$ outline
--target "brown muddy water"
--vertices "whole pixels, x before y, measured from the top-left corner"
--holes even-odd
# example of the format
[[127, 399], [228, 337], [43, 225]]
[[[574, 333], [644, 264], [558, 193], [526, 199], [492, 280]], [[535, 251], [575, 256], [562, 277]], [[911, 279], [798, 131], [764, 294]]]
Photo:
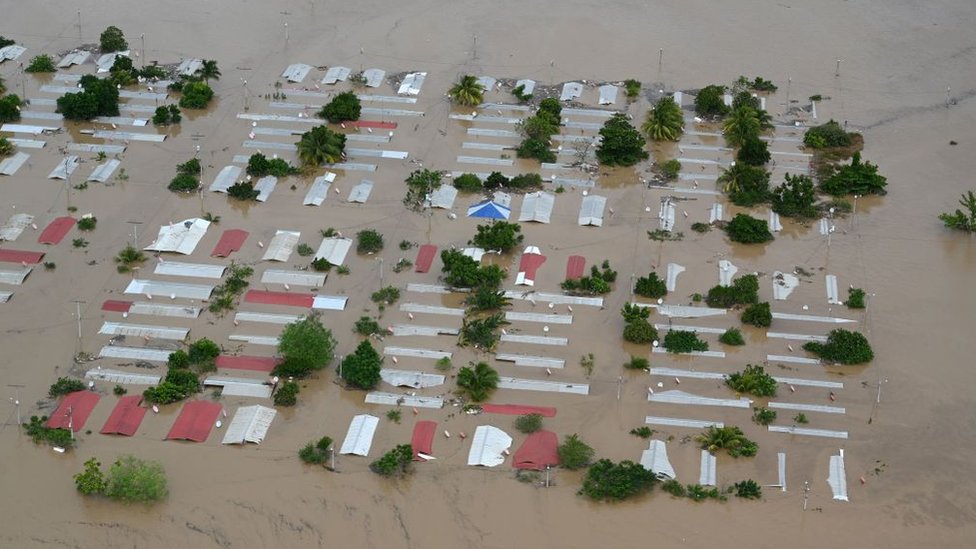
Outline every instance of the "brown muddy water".
[[[675, 91], [760, 74], [781, 86], [768, 100], [770, 113], [782, 121], [787, 92], [803, 106], [812, 94], [831, 97], [818, 105], [819, 120], [843, 120], [866, 135], [865, 156], [890, 178], [887, 197], [859, 201], [856, 215], [837, 220], [829, 248], [815, 227], [787, 226], [775, 243], [754, 250], [730, 245], [719, 232], [693, 233], [689, 224], [707, 218], [713, 198], [697, 194], [678, 204], [679, 242], [650, 242], [663, 192], [610, 177], [614, 188], [598, 189], [614, 210], [601, 229], [576, 227], [581, 191], [569, 189], [557, 198], [551, 225], [523, 225], [527, 241], [548, 255], [535, 289], [556, 292], [569, 255], [585, 255], [588, 265], [608, 258], [621, 277], [604, 310], [575, 306], [573, 325], [553, 325], [550, 335], [570, 338], [568, 348], [509, 345], [504, 350], [565, 358], [551, 379], [591, 383], [589, 397], [499, 390], [493, 401], [556, 406], [559, 414], [545, 424], [561, 436], [577, 432], [607, 458], [636, 460], [647, 443], [626, 433], [650, 415], [720, 420], [742, 426], [762, 447], [755, 459], [718, 458], [720, 485], [751, 477], [764, 485], [775, 481], [776, 451], [787, 452], [788, 492], [767, 487], [763, 502], [694, 503], [658, 493], [621, 505], [596, 504], [576, 496], [579, 475], [557, 470], [549, 490], [516, 481], [508, 464], [488, 471], [465, 466], [468, 445], [458, 437], [435, 439], [436, 461], [419, 464], [411, 478], [387, 482], [368, 471], [368, 459], [340, 456], [337, 474], [299, 464], [295, 450], [326, 433], [341, 442], [352, 414], [384, 415], [387, 408], [362, 405], [362, 394], [339, 389], [331, 370], [305, 383], [298, 408], [281, 411], [261, 446], [223, 447], [218, 430], [203, 444], [162, 441], [179, 407], [148, 415], [134, 438], [97, 435], [116, 400], [108, 383], [75, 451], [58, 455], [17, 433], [14, 403], [4, 400], [0, 435], [0, 545], [6, 547], [414, 547], [717, 547], [966, 547], [976, 541], [976, 452], [972, 329], [976, 240], [943, 230], [936, 218], [972, 186], [976, 80], [972, 2], [613, 2], [232, 2], [21, 2], [1, 1], [0, 33], [29, 47], [23, 59], [95, 42], [103, 27], [117, 24], [144, 58], [172, 64], [187, 56], [218, 59], [223, 75], [214, 85], [220, 100], [211, 112], [189, 119], [162, 144], [131, 142], [122, 164], [130, 179], [65, 195], [63, 183], [46, 179], [69, 135], [52, 135], [15, 177], [0, 180], [2, 216], [28, 211], [42, 227], [72, 204], [100, 220], [84, 251], [70, 248], [74, 232], [60, 245], [45, 249], [57, 270], [37, 269], [0, 310], [0, 384], [5, 399], [20, 394], [24, 416], [50, 412], [45, 390], [59, 375], [84, 372], [70, 360], [77, 351], [96, 352], [107, 340], [96, 333], [102, 321], [118, 318], [99, 309], [104, 299], [118, 298], [130, 277], [116, 273], [112, 258], [137, 228], [145, 246], [161, 224], [211, 212], [222, 217], [188, 261], [205, 262], [222, 229], [244, 228], [252, 234], [234, 260], [257, 265], [252, 287], [262, 287], [259, 241], [268, 242], [276, 229], [302, 230], [302, 241], [317, 246], [319, 229], [331, 226], [349, 234], [370, 226], [386, 235], [384, 283], [435, 282], [436, 274], [390, 273], [401, 240], [460, 246], [474, 233], [475, 221], [406, 212], [402, 206], [403, 179], [417, 163], [376, 159], [377, 173], [343, 172], [322, 208], [300, 207], [307, 182], [283, 180], [267, 203], [239, 209], [217, 194], [177, 198], [164, 189], [177, 163], [190, 159], [200, 145], [206, 183], [242, 149], [251, 124], [235, 117], [243, 107], [246, 78], [251, 113], [286, 113], [264, 100], [285, 66], [295, 62], [430, 73], [416, 104], [381, 104], [426, 112], [424, 117], [402, 117], [388, 149], [404, 150], [427, 167], [462, 171], [454, 156], [491, 152], [462, 150], [461, 141], [507, 142], [467, 136], [443, 94], [460, 73], [534, 79], [540, 82], [642, 80], [651, 88]], [[811, 414], [811, 427], [850, 431], [848, 441], [769, 434], [751, 423], [745, 410], [649, 405], [646, 388], [659, 379], [622, 370], [620, 363], [647, 349], [621, 345], [619, 308], [628, 300], [628, 279], [674, 262], [687, 267], [668, 303], [683, 303], [715, 284], [716, 263], [730, 257], [743, 273], [760, 271], [763, 295], [770, 295], [770, 274], [799, 266], [814, 274], [775, 310], [852, 317], [875, 345], [876, 359], [865, 367], [837, 370], [791, 364], [782, 375], [844, 381], [842, 417]], [[151, 508], [83, 498], [70, 478], [90, 456], [107, 463], [124, 453], [160, 460], [171, 479], [169, 499]], [[358, 343], [349, 326], [373, 306], [367, 296], [380, 285], [379, 261], [350, 254], [351, 276], [331, 275], [323, 292], [350, 296], [348, 310], [323, 316], [346, 354]], [[414, 419], [431, 419], [455, 433], [489, 423], [515, 433], [506, 416], [464, 416], [449, 407], [406, 414], [400, 426], [381, 418], [371, 456], [409, 439]], [[747, 344], [722, 360], [650, 356], [653, 365], [730, 372], [774, 354], [788, 354], [784, 342], [746, 329]], [[275, 327], [241, 324], [206, 314], [193, 323], [161, 318], [129, 321], [184, 326], [233, 350], [268, 355], [269, 347], [242, 346], [226, 339], [230, 333], [273, 335]], [[866, 314], [825, 305], [823, 279], [825, 272], [872, 293]], [[687, 431], [662, 429], [680, 480], [694, 483], [700, 456]], [[833, 502], [826, 482], [828, 457], [844, 447], [851, 503]], [[478, 358], [446, 338], [387, 338], [385, 344], [451, 349], [456, 367]], [[377, 183], [367, 205], [346, 204], [347, 191], [363, 176]], [[776, 320], [776, 331], [824, 334], [828, 325]], [[827, 391], [807, 388], [779, 398], [799, 403], [828, 403]], [[687, 379], [681, 389], [711, 396], [728, 395], [717, 383]], [[0, 69], [12, 92], [21, 88], [17, 64], [7, 61]], [[537, 371], [497, 362], [501, 375], [540, 377]], [[723, 328], [739, 323], [729, 316], [680, 323]], [[440, 295], [405, 293], [400, 301], [441, 305]], [[10, 248], [40, 249], [31, 228]], [[74, 300], [83, 300], [83, 338], [77, 340]], [[406, 315], [390, 306], [381, 318], [384, 324], [406, 322]], [[596, 368], [587, 380], [578, 357], [594, 353]], [[433, 371], [431, 363], [405, 358], [399, 367]], [[41, 79], [26, 78], [27, 96], [41, 97]], [[626, 107], [639, 121], [649, 104], [643, 99]], [[456, 318], [432, 316], [422, 324], [453, 325]], [[84, 155], [79, 177], [93, 168], [95, 155]], [[519, 323], [522, 332], [541, 335], [541, 325]], [[322, 100], [293, 95], [287, 101], [321, 105]], [[597, 90], [588, 87], [582, 101], [595, 107]], [[773, 150], [796, 152], [796, 143], [777, 142]], [[803, 512], [803, 482], [810, 482], [808, 511]], [[229, 412], [248, 399], [224, 397]], [[508, 93], [494, 91], [488, 101], [510, 101]], [[386, 84], [370, 94], [395, 95]], [[265, 307], [261, 311], [295, 313], [287, 308]], [[720, 144], [686, 137], [681, 143]], [[461, 196], [456, 211], [475, 200]], [[305, 86], [322, 78], [314, 69]], [[91, 63], [70, 73], [93, 72]]]

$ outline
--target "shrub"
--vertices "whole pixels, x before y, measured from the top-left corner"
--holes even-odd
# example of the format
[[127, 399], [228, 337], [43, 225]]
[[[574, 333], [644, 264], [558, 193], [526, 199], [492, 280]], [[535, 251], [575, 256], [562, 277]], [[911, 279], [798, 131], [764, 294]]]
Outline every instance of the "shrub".
[[401, 420], [402, 415], [400, 409], [396, 408], [397, 409], [392, 409], [388, 411], [386, 415], [387, 419], [395, 423], [399, 424]]
[[73, 477], [77, 490], [85, 495], [98, 495], [104, 493], [106, 486], [106, 481], [103, 473], [100, 468], [101, 464], [94, 457], [85, 462], [83, 471], [74, 475]]
[[524, 414], [526, 415], [521, 415], [514, 421], [514, 425], [517, 430], [523, 433], [527, 433], [527, 434], [536, 432], [542, 429], [543, 417], [539, 414]]
[[701, 89], [695, 98], [694, 104], [696, 113], [700, 116], [723, 116], [728, 113], [728, 108], [724, 102], [724, 97], [725, 87], [720, 85], [710, 85]]
[[259, 190], [255, 189], [253, 184], [247, 181], [240, 181], [227, 188], [227, 195], [235, 199], [243, 201], [255, 201], [260, 194]]
[[214, 360], [218, 357], [221, 351], [219, 345], [207, 338], [201, 338], [191, 344], [188, 350], [188, 357], [191, 364], [198, 366], [206, 367], [213, 364]]
[[738, 305], [758, 303], [758, 291], [759, 285], [757, 275], [751, 274], [742, 276], [734, 280], [731, 286], [723, 286], [719, 285], [711, 288], [705, 298], [706, 303], [709, 307], [728, 308]]
[[447, 371], [452, 370], [453, 366], [450, 358], [446, 357], [442, 357], [435, 362], [435, 368], [439, 371]]
[[946, 228], [971, 232], [976, 232], [976, 196], [973, 191], [967, 191], [958, 202], [967, 210], [956, 209], [954, 213], [942, 213], [938, 217], [944, 224]]
[[79, 230], [84, 231], [91, 231], [95, 229], [97, 224], [97, 219], [94, 217], [83, 217], [78, 221], [77, 225]]
[[659, 99], [648, 113], [646, 119], [641, 128], [648, 138], [655, 141], [678, 141], [683, 131], [684, 123], [683, 114], [680, 107], [671, 96], [666, 96]]
[[671, 330], [665, 335], [663, 343], [664, 348], [673, 353], [703, 352], [708, 350], [708, 343], [699, 339], [696, 332], [683, 330]]
[[656, 475], [639, 464], [626, 460], [619, 463], [615, 463], [607, 459], [601, 459], [592, 465], [588, 470], [579, 493], [595, 500], [601, 500], [620, 501], [650, 490], [657, 481]]
[[859, 364], [869, 362], [874, 358], [873, 350], [864, 335], [860, 333], [839, 329], [834, 329], [828, 335], [828, 339], [826, 343], [814, 342], [808, 342], [803, 345], [804, 349], [819, 356], [822, 360], [842, 364]]
[[752, 420], [759, 425], [767, 426], [775, 420], [777, 416], [777, 412], [775, 410], [771, 410], [764, 407], [755, 407]]
[[474, 193], [482, 191], [482, 183], [479, 177], [471, 173], [466, 173], [454, 178], [453, 184], [455, 188], [464, 193]]
[[734, 327], [728, 329], [719, 337], [719, 341], [725, 345], [738, 346], [744, 345], [745, 343], [744, 339], [740, 330]]
[[631, 356], [631, 359], [623, 364], [624, 369], [639, 370], [647, 370], [651, 367], [648, 359], [643, 357]]
[[361, 106], [359, 98], [352, 92], [344, 92], [339, 94], [334, 98], [318, 112], [318, 117], [327, 119], [330, 123], [336, 123], [359, 120], [361, 112]]
[[334, 131], [323, 125], [312, 129], [302, 134], [299, 141], [296, 145], [298, 157], [303, 167], [318, 167], [323, 164], [333, 164], [341, 161], [345, 155], [346, 136]]
[[411, 444], [401, 444], [386, 453], [378, 459], [370, 464], [370, 469], [374, 472], [382, 476], [400, 476], [409, 472], [413, 459], [413, 450]]
[[616, 165], [623, 166], [631, 166], [645, 159], [650, 155], [644, 149], [646, 143], [645, 139], [637, 129], [630, 123], [625, 115], [617, 113], [605, 122], [599, 133], [602, 139], [596, 151], [596, 156], [602, 164], [612, 166]]
[[85, 390], [86, 386], [85, 383], [80, 380], [63, 377], [59, 377], [55, 383], [51, 385], [48, 392], [48, 396], [51, 398], [55, 398], [75, 392]]
[[198, 109], [206, 108], [208, 104], [214, 96], [213, 90], [205, 82], [188, 82], [183, 86], [182, 95], [179, 102], [179, 106], [183, 108]]
[[523, 241], [524, 237], [521, 233], [521, 226], [517, 223], [511, 223], [504, 221], [496, 221], [488, 225], [478, 225], [476, 234], [468, 243], [489, 250], [499, 250], [503, 253], [506, 253]]
[[886, 194], [887, 181], [885, 177], [878, 174], [878, 166], [866, 161], [862, 162], [860, 152], [855, 152], [850, 165], [841, 166], [835, 173], [821, 183], [820, 189], [825, 193], [836, 196], [849, 195]]
[[707, 223], [700, 222], [696, 222], [691, 225], [691, 229], [696, 232], [701, 233], [708, 233], [711, 229], [711, 225]]
[[[183, 192], [187, 193], [196, 191], [200, 185], [197, 179], [194, 175], [181, 174], [174, 177], [168, 185], [168, 190], [175, 192]], [[230, 194], [229, 189], [227, 194]]]
[[178, 174], [183, 175], [189, 175], [196, 176], [200, 175], [202, 168], [198, 158], [193, 158], [183, 163], [178, 164], [176, 169]]
[[639, 344], [648, 344], [658, 339], [658, 331], [646, 320], [640, 319], [626, 323], [623, 332], [623, 339], [629, 342]]
[[541, 139], [533, 138], [525, 138], [516, 150], [516, 155], [520, 158], [535, 158], [541, 162], [548, 163], [556, 162], [557, 158], [555, 153], [551, 151], [547, 142]]
[[534, 95], [525, 93], [525, 88], [524, 83], [523, 85], [519, 85], [513, 88], [511, 94], [521, 103], [526, 103], [532, 100], [533, 96]]
[[53, 58], [46, 54], [42, 54], [32, 58], [28, 66], [24, 70], [25, 72], [32, 73], [52, 73], [57, 71]]
[[365, 253], [373, 253], [381, 251], [383, 249], [384, 243], [382, 234], [372, 229], [366, 229], [357, 233], [357, 252], [362, 254]]
[[724, 496], [720, 495], [718, 488], [713, 487], [711, 488], [706, 487], [699, 484], [689, 484], [686, 488], [686, 494], [689, 499], [698, 502], [704, 501], [706, 499], [713, 499], [724, 500]]
[[274, 394], [273, 401], [276, 406], [293, 406], [297, 404], [297, 395], [301, 389], [295, 381], [285, 381]]
[[326, 272], [330, 270], [331, 266], [325, 258], [312, 259], [314, 260], [309, 264], [315, 272]]
[[300, 256], [305, 257], [312, 255], [316, 251], [311, 246], [306, 243], [302, 243], [297, 246], [296, 250]]
[[70, 448], [74, 446], [75, 442], [72, 434], [70, 430], [63, 428], [49, 428], [44, 425], [48, 419], [47, 416], [31, 416], [29, 423], [23, 424], [26, 434], [31, 437], [34, 444], [45, 443], [55, 447]]
[[108, 469], [105, 488], [105, 495], [111, 498], [127, 502], [151, 502], [160, 500], [166, 497], [168, 493], [167, 480], [162, 465], [157, 462], [145, 461], [130, 455], [123, 455]]
[[571, 470], [577, 470], [588, 466], [592, 461], [595, 454], [594, 449], [581, 440], [577, 434], [565, 436], [564, 442], [557, 449], [561, 467]]
[[848, 308], [855, 309], [864, 309], [866, 305], [865, 300], [866, 294], [864, 290], [859, 288], [849, 288], [848, 293], [848, 298], [844, 303]]
[[647, 439], [651, 437], [656, 431], [646, 426], [641, 426], [631, 430], [630, 434], [638, 437], [643, 439]]
[[374, 388], [379, 382], [381, 378], [380, 374], [382, 358], [367, 339], [359, 344], [354, 352], [343, 359], [341, 366], [341, 376], [351, 387], [367, 390]]
[[57, 99], [57, 109], [66, 119], [75, 120], [89, 120], [97, 116], [118, 116], [119, 112], [118, 106], [119, 92], [115, 84], [105, 79], [100, 79], [91, 75], [84, 75], [79, 82], [83, 90], [78, 93], [68, 93]]
[[313, 371], [324, 368], [334, 357], [335, 341], [330, 330], [324, 327], [318, 317], [314, 315], [310, 315], [290, 324], [286, 325], [280, 336], [278, 351], [285, 361], [275, 368], [275, 373], [284, 376], [305, 377]]
[[685, 497], [687, 493], [685, 486], [678, 481], [673, 479], [665, 480], [661, 489], [675, 497], [681, 498]]
[[277, 177], [284, 177], [298, 173], [298, 169], [291, 166], [284, 159], [278, 158], [269, 159], [261, 153], [254, 153], [249, 158], [246, 173], [255, 177], [262, 177], [270, 175]]
[[730, 374], [726, 379], [726, 384], [733, 390], [739, 393], [750, 394], [760, 397], [772, 397], [776, 396], [778, 383], [772, 376], [766, 373], [763, 366], [747, 364], [744, 370]]
[[736, 426], [717, 427], [711, 426], [702, 433], [696, 436], [696, 440], [701, 444], [701, 448], [713, 453], [724, 449], [732, 458], [755, 456], [758, 451], [758, 445], [744, 436], [742, 430]]
[[676, 179], [680, 173], [682, 166], [680, 162], [676, 159], [671, 159], [661, 164], [659, 168], [661, 175], [665, 180], [670, 181]]
[[767, 143], [759, 138], [747, 138], [738, 151], [736, 157], [737, 161], [753, 166], [763, 166], [769, 162], [771, 157]]
[[491, 190], [503, 188], [509, 186], [511, 182], [510, 179], [500, 172], [494, 171], [487, 176], [483, 185], [485, 189]]
[[387, 286], [375, 292], [371, 296], [371, 298], [374, 303], [381, 303], [387, 305], [392, 305], [400, 298], [400, 290], [393, 286]]
[[501, 309], [510, 305], [511, 299], [506, 297], [504, 291], [484, 286], [478, 286], [464, 299], [463, 303], [469, 307], [470, 312], [492, 311]]
[[168, 368], [188, 368], [190, 365], [190, 358], [186, 351], [179, 349], [169, 354], [167, 364]]
[[643, 297], [654, 298], [664, 297], [667, 293], [667, 289], [665, 281], [660, 279], [655, 272], [651, 272], [648, 276], [638, 278], [634, 288], [634, 293]]
[[108, 53], [127, 50], [128, 44], [121, 29], [114, 26], [109, 26], [100, 34], [100, 50], [104, 53]]
[[753, 480], [749, 479], [734, 484], [736, 495], [738, 497], [746, 499], [760, 499], [762, 496], [762, 491], [760, 486]]
[[618, 273], [611, 268], [608, 261], [603, 261], [602, 270], [595, 265], [591, 266], [591, 271], [589, 276], [585, 276], [578, 279], [568, 279], [560, 284], [561, 288], [566, 291], [573, 294], [590, 295], [597, 295], [609, 293], [611, 290], [611, 284], [615, 282]]
[[542, 187], [543, 181], [542, 176], [537, 173], [527, 173], [514, 176], [509, 182], [508, 187], [512, 189], [523, 190], [537, 189]]
[[465, 366], [460, 369], [457, 376], [457, 384], [461, 392], [465, 394], [474, 402], [480, 402], [486, 400], [495, 389], [500, 378], [496, 370], [484, 362], [479, 362], [471, 366]]
[[784, 183], [774, 188], [771, 194], [771, 206], [774, 212], [786, 217], [813, 218], [817, 216], [817, 210], [814, 205], [816, 201], [816, 193], [813, 180], [807, 176], [786, 174]]
[[738, 163], [723, 171], [717, 181], [723, 185], [723, 190], [728, 194], [733, 203], [740, 206], [747, 207], [762, 203], [768, 200], [770, 196], [769, 185], [770, 174], [763, 168], [742, 163]]
[[773, 235], [769, 230], [766, 222], [760, 219], [754, 218], [746, 214], [739, 213], [726, 225], [725, 229], [727, 234], [731, 241], [747, 244], [758, 243], [764, 243], [773, 240]]
[[633, 79], [628, 79], [624, 81], [625, 92], [628, 98], [632, 99], [637, 97], [640, 93], [642, 84], [640, 81]]
[[363, 316], [354, 323], [354, 331], [360, 335], [367, 336], [380, 332], [380, 326], [376, 320], [367, 316]]
[[126, 388], [122, 386], [117, 384], [113, 389], [113, 393], [117, 396], [122, 396], [126, 394], [127, 393], [127, 389]]
[[[11, 142], [5, 137], [0, 137], [0, 158], [12, 155], [16, 151], [15, 145]], [[0, 114], [0, 121], [4, 121], [2, 114]], [[2, 103], [2, 98], [0, 98], [0, 103]], [[19, 112], [17, 118], [19, 121]]]
[[831, 119], [827, 123], [810, 128], [804, 133], [804, 144], [812, 148], [817, 149], [839, 147], [849, 147], [852, 143], [851, 134], [845, 131], [841, 125], [835, 121]]
[[[1, 97], [0, 98], [0, 122], [15, 122], [21, 119], [20, 109], [22, 102], [20, 98], [16, 95], [11, 94]], [[80, 95], [78, 94], [69, 94], [72, 95]]]
[[749, 305], [742, 313], [741, 320], [744, 324], [747, 324], [762, 328], [771, 326], [772, 320], [772, 314], [770, 308], [770, 304], [766, 302]]

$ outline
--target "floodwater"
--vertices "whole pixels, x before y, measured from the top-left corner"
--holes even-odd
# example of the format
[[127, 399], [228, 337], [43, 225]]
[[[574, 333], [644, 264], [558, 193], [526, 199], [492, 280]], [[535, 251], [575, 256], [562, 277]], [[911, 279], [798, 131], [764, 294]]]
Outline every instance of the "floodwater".
[[[306, 442], [327, 434], [341, 442], [352, 414], [387, 410], [363, 405], [361, 393], [340, 390], [331, 371], [303, 384], [299, 407], [281, 412], [261, 446], [222, 447], [219, 430], [204, 444], [162, 442], [178, 406], [148, 416], [134, 438], [97, 435], [115, 400], [107, 383], [76, 450], [60, 456], [17, 434], [14, 404], [5, 404], [0, 441], [0, 545], [7, 547], [317, 547], [635, 547], [639, 546], [962, 547], [976, 541], [976, 487], [971, 323], [976, 297], [969, 289], [976, 266], [976, 239], [943, 230], [935, 215], [951, 208], [972, 184], [976, 81], [972, 2], [819, 2], [813, 3], [567, 2], [546, 6], [523, 2], [231, 2], [79, 2], [80, 15], [60, 1], [2, 2], [0, 32], [28, 46], [27, 58], [97, 41], [101, 28], [117, 24], [144, 58], [172, 64], [185, 55], [217, 59], [224, 76], [214, 84], [220, 100], [209, 115], [194, 118], [162, 144], [132, 143], [123, 158], [128, 180], [64, 195], [64, 184], [46, 178], [68, 136], [53, 135], [16, 177], [0, 180], [0, 209], [34, 214], [42, 226], [72, 205], [100, 220], [84, 251], [70, 248], [70, 238], [47, 251], [57, 270], [37, 269], [0, 310], [0, 382], [7, 398], [19, 394], [24, 415], [50, 412], [45, 389], [71, 370], [75, 351], [97, 352], [103, 343], [101, 302], [121, 294], [129, 276], [116, 274], [111, 257], [138, 232], [143, 246], [162, 224], [210, 212], [221, 217], [189, 261], [204, 263], [221, 230], [244, 227], [252, 235], [234, 260], [256, 264], [276, 228], [302, 230], [302, 241], [316, 246], [320, 229], [332, 226], [348, 234], [372, 226], [386, 237], [384, 283], [433, 282], [437, 274], [391, 273], [400, 240], [462, 246], [477, 223], [435, 212], [430, 218], [402, 209], [403, 179], [417, 164], [382, 159], [377, 173], [342, 172], [323, 207], [301, 208], [304, 184], [283, 180], [268, 203], [240, 210], [218, 194], [176, 199], [164, 186], [199, 144], [207, 182], [242, 149], [250, 124], [234, 117], [244, 104], [246, 79], [251, 113], [274, 113], [264, 98], [286, 65], [295, 62], [430, 73], [416, 105], [387, 105], [425, 111], [425, 117], [402, 118], [388, 149], [405, 150], [429, 168], [455, 170], [465, 125], [448, 119], [451, 108], [443, 94], [460, 73], [552, 82], [642, 80], [674, 91], [759, 74], [781, 86], [769, 99], [769, 111], [780, 120], [787, 93], [801, 105], [814, 93], [831, 97], [817, 106], [819, 119], [843, 120], [866, 134], [865, 154], [890, 179], [888, 196], [858, 201], [856, 214], [838, 220], [830, 245], [811, 227], [786, 227], [778, 240], [762, 248], [731, 247], [719, 232], [690, 232], [691, 221], [706, 219], [713, 198], [697, 194], [678, 204], [680, 242], [650, 242], [663, 192], [623, 182], [602, 192], [615, 212], [601, 229], [576, 227], [580, 190], [559, 195], [550, 225], [525, 225], [526, 240], [548, 256], [535, 289], [556, 292], [568, 255], [585, 255], [589, 265], [608, 258], [621, 277], [604, 310], [576, 306], [573, 325], [553, 325], [550, 335], [570, 338], [566, 349], [511, 345], [505, 350], [566, 358], [552, 379], [581, 383], [585, 378], [578, 356], [595, 354], [589, 397], [498, 391], [494, 401], [557, 406], [559, 414], [545, 425], [561, 435], [578, 433], [606, 458], [636, 460], [647, 443], [626, 433], [650, 414], [726, 421], [742, 426], [762, 448], [755, 459], [718, 458], [721, 485], [752, 477], [764, 485], [775, 481], [776, 451], [788, 453], [787, 492], [767, 487], [763, 502], [694, 503], [658, 493], [621, 505], [595, 504], [576, 496], [578, 474], [556, 470], [549, 490], [516, 481], [508, 465], [486, 471], [464, 466], [468, 445], [458, 436], [434, 441], [435, 462], [419, 464], [410, 479], [387, 481], [367, 471], [368, 459], [339, 456], [337, 474], [299, 464], [295, 452]], [[761, 291], [769, 296], [771, 272], [801, 267], [813, 274], [776, 310], [853, 317], [875, 346], [872, 364], [831, 373], [810, 366], [788, 365], [789, 376], [843, 380], [835, 405], [846, 406], [846, 415], [811, 414], [811, 427], [850, 431], [850, 440], [791, 437], [760, 431], [742, 410], [653, 407], [645, 401], [652, 378], [619, 367], [638, 348], [621, 346], [619, 309], [628, 298], [627, 279], [674, 262], [688, 267], [667, 301], [680, 304], [716, 283], [717, 260], [728, 257], [744, 272], [764, 272]], [[169, 474], [171, 494], [166, 502], [146, 508], [81, 497], [70, 478], [93, 455], [106, 464], [123, 452], [161, 461]], [[367, 295], [380, 286], [380, 262], [350, 255], [351, 276], [331, 275], [323, 292], [350, 296], [348, 310], [323, 316], [345, 354], [356, 346], [350, 324], [372, 307]], [[747, 345], [722, 360], [650, 356], [652, 365], [729, 372], [786, 351], [785, 343], [746, 329]], [[867, 314], [825, 305], [822, 276], [828, 273], [871, 294]], [[187, 327], [236, 351], [230, 333], [272, 335], [274, 326], [240, 325], [206, 314]], [[662, 430], [681, 481], [694, 483], [699, 452], [683, 430]], [[461, 416], [449, 407], [418, 414], [457, 434], [487, 422], [514, 433], [506, 416]], [[826, 482], [828, 457], [844, 447], [851, 503], [833, 502]], [[409, 439], [415, 417], [405, 409], [402, 425], [381, 419], [371, 456]], [[455, 367], [483, 357], [455, 348], [449, 338], [414, 338], [394, 344], [452, 349]], [[361, 176], [377, 183], [366, 206], [341, 201]], [[828, 404], [826, 390], [800, 388], [781, 400]], [[825, 334], [828, 326], [776, 320], [773, 330]], [[681, 389], [712, 396], [728, 395], [716, 383], [688, 379]], [[15, 63], [0, 65], [11, 92], [21, 87]], [[538, 378], [540, 373], [500, 362], [501, 374]], [[404, 293], [400, 300], [440, 305], [439, 295]], [[681, 322], [722, 328], [739, 323], [732, 317]], [[82, 340], [77, 340], [74, 300], [83, 300]], [[394, 305], [382, 315], [384, 325], [407, 321]], [[30, 229], [11, 247], [37, 249]], [[649, 104], [641, 100], [627, 108], [639, 121]], [[433, 369], [430, 363], [405, 358], [399, 367]], [[423, 324], [453, 326], [455, 317], [430, 317]], [[35, 98], [41, 80], [26, 79], [27, 95]], [[810, 482], [808, 511], [803, 512], [803, 482]], [[542, 335], [539, 325], [521, 323], [522, 332]], [[83, 155], [82, 175], [94, 165], [93, 155]], [[221, 398], [230, 411], [247, 399]], [[243, 347], [250, 354], [270, 354], [271, 348]], [[583, 101], [594, 106], [596, 91], [588, 87]], [[773, 150], [795, 151], [795, 143], [781, 142]], [[183, 325], [160, 317], [146, 323]], [[368, 93], [394, 95], [388, 85]], [[322, 77], [316, 69], [305, 86]]]

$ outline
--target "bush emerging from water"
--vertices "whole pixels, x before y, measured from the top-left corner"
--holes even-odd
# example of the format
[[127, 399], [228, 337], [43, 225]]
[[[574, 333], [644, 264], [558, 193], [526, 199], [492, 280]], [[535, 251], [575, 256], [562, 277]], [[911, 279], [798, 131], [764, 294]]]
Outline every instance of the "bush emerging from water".
[[859, 364], [869, 362], [874, 358], [873, 351], [867, 339], [863, 334], [842, 329], [836, 329], [829, 332], [827, 342], [808, 342], [804, 344], [803, 349], [819, 356], [824, 361], [843, 364]]

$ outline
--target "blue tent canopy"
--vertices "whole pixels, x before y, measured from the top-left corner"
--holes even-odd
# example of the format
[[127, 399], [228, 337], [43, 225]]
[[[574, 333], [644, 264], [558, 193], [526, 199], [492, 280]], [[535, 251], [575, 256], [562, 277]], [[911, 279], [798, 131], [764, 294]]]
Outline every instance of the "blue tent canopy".
[[491, 200], [485, 200], [468, 208], [467, 216], [471, 217], [495, 219], [509, 219], [511, 213], [510, 209]]

